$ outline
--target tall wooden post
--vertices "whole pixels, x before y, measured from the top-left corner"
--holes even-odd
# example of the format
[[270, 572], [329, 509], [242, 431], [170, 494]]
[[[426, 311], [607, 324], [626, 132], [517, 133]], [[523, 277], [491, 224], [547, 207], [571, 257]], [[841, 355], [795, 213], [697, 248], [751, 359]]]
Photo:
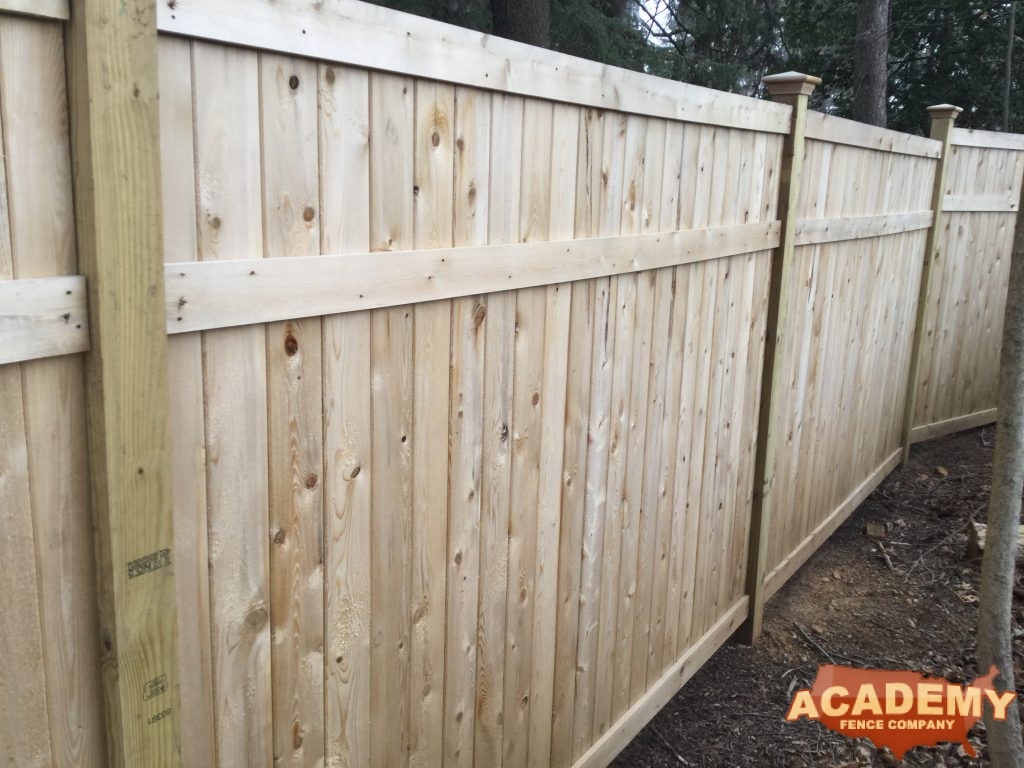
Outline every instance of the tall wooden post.
[[775, 444], [778, 438], [776, 421], [783, 385], [776, 368], [783, 349], [789, 298], [784, 290], [792, 270], [798, 196], [804, 155], [808, 97], [821, 82], [820, 78], [795, 72], [787, 72], [762, 78], [773, 100], [792, 105], [791, 131], [785, 140], [782, 159], [777, 215], [781, 223], [780, 243], [773, 253], [757, 439], [755, 455], [754, 488], [748, 552], [746, 585], [749, 598], [748, 617], [737, 633], [737, 638], [748, 643], [756, 641], [761, 631], [764, 603], [764, 578], [771, 519], [771, 492], [774, 480]]
[[945, 192], [945, 179], [948, 162], [954, 121], [963, 108], [947, 104], [928, 107], [931, 120], [930, 137], [942, 142], [942, 151], [937, 163], [933, 185], [931, 208], [933, 212], [933, 221], [927, 233], [918, 299], [902, 425], [902, 464], [909, 460], [916, 402], [923, 331], [927, 306], [931, 267], [936, 257], [936, 246], [940, 230]]
[[180, 764], [175, 636], [176, 625], [170, 489], [167, 342], [165, 329], [158, 110], [156, 4], [151, 0], [73, 0], [66, 41], [77, 238], [80, 265], [88, 284], [91, 349], [86, 358], [87, 408], [93, 512], [95, 527], [105, 711], [110, 766], [175, 766]]

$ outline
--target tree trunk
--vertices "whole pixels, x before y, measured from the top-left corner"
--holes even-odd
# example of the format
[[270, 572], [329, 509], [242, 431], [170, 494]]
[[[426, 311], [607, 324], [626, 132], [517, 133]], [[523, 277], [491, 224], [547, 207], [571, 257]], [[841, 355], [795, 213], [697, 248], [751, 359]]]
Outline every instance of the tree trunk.
[[857, 0], [856, 10], [857, 22], [857, 32], [854, 47], [853, 119], [883, 128], [886, 124], [886, 98], [889, 10], [889, 0]]
[[544, 47], [550, 47], [550, 0], [491, 0], [491, 8], [494, 34], [521, 42]]
[[[983, 559], [978, 626], [978, 646], [979, 668], [983, 673], [994, 663], [1001, 673], [995, 682], [1000, 690], [1014, 690], [1011, 617], [1018, 529], [1024, 485], [1024, 212], [1018, 211], [1003, 330], [998, 397], [998, 419], [991, 494], [988, 515], [988, 540]], [[1021, 768], [1024, 764], [1024, 749], [1016, 699], [1008, 710], [1006, 721], [993, 722], [990, 708], [984, 708], [991, 764], [995, 768]]]
[[1009, 132], [1010, 99], [1012, 76], [1012, 71], [1013, 53], [1015, 29], [1015, 20], [1017, 5], [1017, 0], [1013, 0], [1010, 5], [1008, 24], [1008, 35], [1005, 64], [1005, 76], [1003, 102], [1003, 118], [1002, 131]]

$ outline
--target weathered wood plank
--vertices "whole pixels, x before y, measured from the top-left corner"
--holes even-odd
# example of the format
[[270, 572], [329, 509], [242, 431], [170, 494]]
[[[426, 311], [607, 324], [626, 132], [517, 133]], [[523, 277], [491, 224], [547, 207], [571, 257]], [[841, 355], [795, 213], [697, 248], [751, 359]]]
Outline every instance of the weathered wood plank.
[[42, 18], [66, 21], [70, 18], [69, 0], [0, 0], [0, 13], [7, 13], [34, 16]]
[[[0, 557], [5, 564], [5, 583], [0, 595], [0, 613], [5, 617], [0, 627], [0, 647], [6, 649], [0, 660], [0, 678], [3, 689], [0, 698], [0, 762], [32, 768], [44, 768], [53, 764], [46, 696], [44, 650], [40, 617], [40, 601], [28, 460], [28, 452], [20, 365], [0, 366], [0, 411], [5, 415], [0, 421], [0, 522], [6, 534], [0, 539]], [[5, 166], [0, 164], [0, 292], [14, 275], [9, 199]], [[0, 156], [4, 147], [3, 134], [0, 130]]]
[[89, 351], [90, 345], [89, 338], [85, 280], [81, 275], [17, 280], [7, 279], [0, 283], [0, 365], [41, 358]]

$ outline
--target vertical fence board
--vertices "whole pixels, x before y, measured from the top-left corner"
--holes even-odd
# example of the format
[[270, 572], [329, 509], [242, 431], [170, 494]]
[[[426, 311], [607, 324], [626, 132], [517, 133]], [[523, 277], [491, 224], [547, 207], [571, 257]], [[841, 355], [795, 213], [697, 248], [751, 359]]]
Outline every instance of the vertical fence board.
[[[51, 758], [55, 764], [103, 766], [107, 764], [98, 637], [96, 574], [88, 476], [83, 369], [80, 357], [59, 357], [21, 363], [20, 381], [39, 600], [46, 701]], [[4, 132], [7, 196], [13, 276], [19, 279], [77, 273], [80, 269], [76, 255], [72, 196], [64, 54], [61, 27], [52, 22], [0, 17], [0, 103]], [[33, 731], [41, 722], [31, 722]]]
[[[206, 415], [211, 624], [213, 643], [214, 707], [218, 766], [269, 764], [273, 754], [270, 627], [268, 443], [267, 427], [266, 339], [263, 327], [242, 327], [207, 332], [204, 339], [204, 384]], [[260, 257], [263, 253], [262, 229], [252, 225], [262, 221], [259, 118], [259, 74], [257, 54], [196, 43], [194, 47], [196, 154], [199, 214], [199, 246], [204, 260]]]
[[[452, 301], [452, 330], [449, 446], [449, 497], [446, 666], [444, 700], [443, 744], [445, 765], [472, 766], [475, 712], [480, 523], [481, 519], [484, 337], [486, 332], [486, 308], [482, 297], [466, 297]], [[487, 241], [491, 118], [490, 96], [479, 91], [458, 87], [455, 97], [455, 133], [456, 137], [454, 239], [456, 245], [482, 244]]]
[[[179, 670], [181, 697], [181, 730], [189, 736], [182, 740], [182, 761], [187, 765], [215, 765], [214, 705], [211, 649], [206, 454], [203, 385], [202, 339], [200, 333], [177, 335], [168, 340], [168, 367], [170, 372], [171, 464], [172, 497], [176, 561]], [[163, 187], [165, 261], [169, 263], [196, 261], [198, 257], [193, 100], [192, 45], [187, 40], [165, 39], [160, 42], [161, 175]]]
[[[42, 768], [53, 764], [49, 733], [37, 569], [29, 476], [27, 440], [24, 416], [21, 365], [0, 367], [0, 437], [0, 524], [6, 533], [0, 540], [0, 556], [8, 575], [0, 594], [0, 612], [5, 618], [0, 627], [0, 646], [5, 649], [0, 664], [0, 759], [3, 764]], [[5, 164], [0, 167], [0, 281], [15, 278], [12, 252], [10, 211]], [[0, 129], [0, 157], [5, 157], [3, 133]], [[35, 733], [22, 726], [27, 721], [38, 725]], [[6, 121], [0, 107], [0, 124]]]
[[[371, 675], [370, 708], [371, 763], [406, 766], [409, 758], [410, 718], [408, 690], [410, 672], [412, 544], [412, 446], [413, 346], [413, 307], [401, 306], [374, 311], [371, 315], [372, 522], [371, 541]], [[383, 251], [411, 247], [413, 238], [414, 98], [412, 79], [374, 73], [370, 78], [370, 248]]]
[[[436, 449], [439, 438], [447, 434], [449, 419], [449, 355], [451, 336], [451, 301], [436, 301], [414, 306], [414, 324], [413, 473], [412, 586], [413, 616], [410, 685], [410, 764], [420, 766], [434, 766], [442, 762], [442, 723], [445, 659], [444, 652], [448, 477], [447, 453]], [[453, 225], [455, 91], [452, 86], [416, 83], [415, 220], [415, 247], [440, 247], [452, 245]]]
[[[323, 327], [324, 458], [325, 620], [324, 632], [325, 676], [325, 756], [328, 765], [369, 766], [371, 586], [370, 559], [371, 537], [371, 480], [374, 470], [371, 454], [370, 312], [325, 317]], [[326, 253], [365, 250], [369, 244], [369, 76], [364, 72], [321, 65], [318, 73], [321, 200], [321, 250]]]
[[[564, 419], [566, 412], [570, 341], [572, 295], [577, 288], [570, 284], [546, 286], [547, 301], [545, 314], [544, 363], [541, 406], [544, 417], [541, 432], [541, 470], [537, 517], [537, 555], [533, 642], [535, 664], [531, 673], [528, 765], [537, 768], [548, 765], [551, 753], [555, 670], [557, 641], [560, 572], [557, 559], [560, 550], [561, 504], [565, 462]], [[577, 206], [578, 145], [582, 139], [579, 132], [583, 114], [579, 108], [563, 105], [553, 107], [550, 230], [551, 239], [570, 238], [573, 232]]]
[[[323, 518], [322, 327], [319, 318], [270, 323], [266, 327], [268, 406], [272, 682], [275, 760], [281, 765], [300, 766], [324, 762], [324, 671]], [[266, 253], [287, 257], [318, 255], [320, 246], [317, 66], [312, 62], [262, 54], [260, 64], [263, 195]]]
[[[531, 670], [536, 661], [533, 656], [534, 613], [537, 585], [540, 480], [542, 470], [541, 453], [543, 384], [547, 296], [545, 287], [519, 291], [515, 318], [514, 367], [516, 378], [512, 405], [510, 515], [508, 530], [508, 573], [506, 613], [502, 764], [506, 766], [525, 766], [528, 757], [531, 698]], [[550, 229], [553, 109], [551, 104], [529, 101], [524, 106], [523, 133], [523, 169], [519, 208], [519, 235], [523, 241], [546, 240]]]

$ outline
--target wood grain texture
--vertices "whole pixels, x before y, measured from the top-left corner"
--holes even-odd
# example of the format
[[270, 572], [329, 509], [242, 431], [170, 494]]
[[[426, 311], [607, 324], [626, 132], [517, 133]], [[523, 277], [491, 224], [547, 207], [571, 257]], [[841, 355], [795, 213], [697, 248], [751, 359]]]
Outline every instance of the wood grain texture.
[[[170, 508], [174, 522], [177, 624], [183, 762], [207, 765], [605, 765], [716, 647], [801, 565], [891, 468], [898, 452], [920, 273], [938, 142], [809, 115], [802, 174], [793, 175], [783, 143], [792, 108], [679, 87], [348, 2], [318, 8], [292, 0], [246, 6], [197, 0], [160, 6], [160, 149], [164, 255], [160, 341], [168, 340]], [[0, 119], [5, 150], [0, 258], [9, 239], [0, 332], [20, 338], [2, 351], [15, 361], [42, 339], [45, 358], [0, 366], [0, 397], [13, 416], [0, 430], [0, 491], [21, 577], [5, 602], [29, 630], [16, 640], [28, 660], [1, 683], [29, 718], [47, 718], [46, 739], [25, 740], [18, 714], [2, 747], [26, 764], [105, 764], [97, 664], [88, 665], [95, 620], [80, 360], [51, 340], [81, 344], [87, 328], [61, 329], [58, 310], [84, 311], [74, 252], [60, 78], [33, 92], [23, 62], [63, 74], [58, 24], [0, 16]], [[942, 246], [929, 282], [916, 438], [988, 420], [1013, 212], [992, 210], [1019, 193], [1024, 153], [1011, 139], [973, 135], [951, 149], [942, 200], [955, 206], [936, 222]], [[30, 334], [3, 322], [10, 317], [46, 317], [55, 334]], [[74, 633], [57, 622], [69, 580], [75, 580]], [[65, 473], [52, 480], [53, 455]]]
[[85, 280], [79, 276], [68, 276], [32, 279], [6, 280], [0, 287], [0, 365], [11, 363], [88, 351], [90, 347]]
[[1024, 170], [1024, 149], [1018, 136], [952, 128], [950, 139], [952, 146], [945, 163], [944, 183], [935, 192], [942, 197], [940, 212], [929, 239], [930, 251], [921, 288], [923, 301], [914, 353], [915, 361], [903, 430], [905, 444], [943, 434], [960, 425], [985, 422], [984, 414], [994, 410], [1001, 322], [1012, 243], [1013, 222]]
[[[372, 442], [371, 617], [370, 764], [407, 765], [409, 760], [410, 718], [409, 682], [410, 676], [413, 478], [412, 445], [416, 439], [412, 425], [414, 308], [401, 305], [371, 314], [370, 351]], [[411, 247], [413, 235], [413, 177], [414, 95], [411, 80], [387, 75], [370, 75], [370, 245], [380, 251]]]
[[[178, 616], [178, 643], [182, 728], [189, 736], [182, 741], [182, 760], [186, 765], [215, 764], [214, 693], [212, 673], [205, 418], [204, 414], [202, 337], [199, 333], [179, 336], [168, 341], [168, 364], [170, 376], [171, 472]], [[199, 258], [195, 174], [195, 145], [193, 131], [193, 86], [192, 45], [186, 40], [163, 39], [159, 43], [160, 86], [161, 156], [165, 260], [193, 261]]]
[[[446, 451], [438, 450], [449, 424], [450, 382], [451, 304], [447, 300], [419, 304], [414, 308], [415, 318], [413, 445], [414, 483], [412, 588], [413, 625], [410, 691], [410, 764], [424, 767], [441, 764], [443, 757], [443, 707], [445, 656], [445, 628], [448, 489], [448, 465]], [[416, 84], [415, 147], [415, 246], [423, 248], [453, 244], [455, 88], [430, 82]]]
[[[325, 317], [323, 329], [324, 457], [325, 618], [324, 635], [325, 670], [325, 755], [327, 766], [369, 766], [370, 705], [371, 511], [372, 445], [369, 312]], [[365, 250], [369, 245], [369, 75], [364, 72], [320, 66], [318, 70], [321, 198], [321, 251]]]
[[[21, 366], [5, 365], [0, 368], [0, 410], [6, 415], [0, 422], [0, 522], [7, 534], [0, 540], [0, 556], [10, 569], [0, 596], [0, 610], [6, 618], [0, 628], [0, 642], [6, 650], [0, 664], [0, 762], [10, 765], [22, 765], [41, 768], [53, 764], [49, 728], [27, 729], [25, 723], [48, 724], [48, 719], [37, 569], [23, 400]], [[7, 287], [14, 276], [10, 212], [6, 167], [0, 167], [0, 291]], [[0, 131], [0, 150], [4, 144]]]
[[[472, 766], [475, 720], [477, 621], [480, 564], [479, 557], [482, 482], [483, 374], [487, 310], [483, 297], [457, 299], [452, 302], [449, 428], [449, 484], [447, 576], [446, 664], [443, 723], [443, 751], [445, 764]], [[489, 94], [457, 87], [455, 97], [455, 125], [456, 147], [455, 165], [454, 240], [456, 244], [481, 244], [486, 242], [488, 227], [489, 164], [491, 121]]]
[[[271, 323], [266, 326], [270, 521], [271, 655], [275, 763], [284, 767], [324, 764], [324, 640], [323, 501], [322, 330], [320, 318]], [[320, 228], [318, 133], [318, 80], [316, 63], [266, 54], [260, 56], [261, 145], [263, 176], [264, 249], [286, 258], [319, 254]]]
[[[897, 146], [882, 152], [818, 134], [808, 140], [804, 176], [795, 204], [796, 215], [805, 220], [842, 219], [845, 226], [874, 221], [858, 239], [815, 239], [796, 243], [791, 274], [781, 289], [788, 293], [787, 341], [776, 350], [776, 365], [782, 377], [777, 399], [772, 402], [779, 419], [770, 427], [778, 437], [768, 456], [774, 467], [765, 493], [774, 532], [768, 547], [763, 582], [765, 594], [778, 588], [893, 467], [893, 452], [900, 444], [901, 407], [878, 408], [879, 403], [899, 403], [906, 391], [916, 306], [899, 298], [915, 294], [920, 281], [928, 230], [881, 225], [881, 215], [907, 221], [931, 205], [932, 188], [919, 180], [930, 181], [937, 165], [930, 156], [909, 153]], [[813, 482], [808, 478], [827, 478], [826, 482]]]
[[69, 0], [0, 0], [0, 12], [25, 15], [64, 21], [70, 18]]
[[636, 73], [407, 14], [401, 14], [354, 0], [345, 0], [319, 6], [296, 0], [253, 4], [244, 0], [178, 0], [173, 6], [159, 4], [160, 31], [241, 46], [277, 51], [327, 61], [533, 97], [686, 121], [730, 125], [748, 129], [785, 133], [790, 113], [786, 106]]
[[362, 310], [488, 293], [644, 271], [763, 250], [779, 242], [778, 222], [760, 222], [670, 232], [620, 235], [508, 245], [488, 245], [306, 257], [233, 260], [227, 263], [202, 262], [167, 266], [167, 331], [171, 334]]
[[[176, 641], [176, 601], [173, 563], [173, 534], [170, 486], [167, 342], [162, 323], [151, 315], [163, 292], [156, 10], [148, 3], [110, 3], [76, 3], [66, 35], [79, 266], [88, 281], [92, 346], [86, 358], [87, 412], [101, 631], [103, 635], [107, 746], [110, 764], [177, 765], [180, 759], [179, 710]], [[150, 566], [140, 574], [135, 568], [141, 562]]]
[[[270, 558], [266, 332], [261, 326], [208, 332], [203, 338], [209, 543], [209, 560], [214, 709], [218, 766], [264, 764], [273, 760]], [[195, 86], [196, 164], [198, 198], [199, 246], [204, 262], [263, 254], [263, 204], [260, 179], [259, 64], [257, 54], [194, 43], [193, 56]]]
[[[123, 754], [120, 727], [111, 729], [104, 716], [105, 703], [118, 716], [118, 688], [108, 657], [100, 654], [96, 552], [90, 464], [100, 458], [91, 453], [87, 430], [86, 393], [82, 358], [62, 356], [20, 364], [22, 397], [38, 589], [50, 747], [53, 764], [101, 766]], [[0, 104], [4, 131], [7, 211], [14, 279], [27, 279], [88, 273], [82, 242], [76, 241], [74, 205], [68, 118], [76, 112], [65, 87], [66, 61], [77, 57], [65, 48], [62, 27], [49, 21], [0, 17]], [[110, 639], [113, 631], [108, 610], [103, 623]], [[127, 495], [139, 502], [156, 489], [151, 485], [138, 497]], [[127, 654], [126, 664], [145, 643], [144, 639]], [[108, 736], [117, 731], [117, 744], [108, 751]], [[108, 609], [111, 583], [106, 580], [104, 600]], [[35, 732], [40, 722], [22, 724]], [[165, 648], [158, 640], [149, 650]]]

